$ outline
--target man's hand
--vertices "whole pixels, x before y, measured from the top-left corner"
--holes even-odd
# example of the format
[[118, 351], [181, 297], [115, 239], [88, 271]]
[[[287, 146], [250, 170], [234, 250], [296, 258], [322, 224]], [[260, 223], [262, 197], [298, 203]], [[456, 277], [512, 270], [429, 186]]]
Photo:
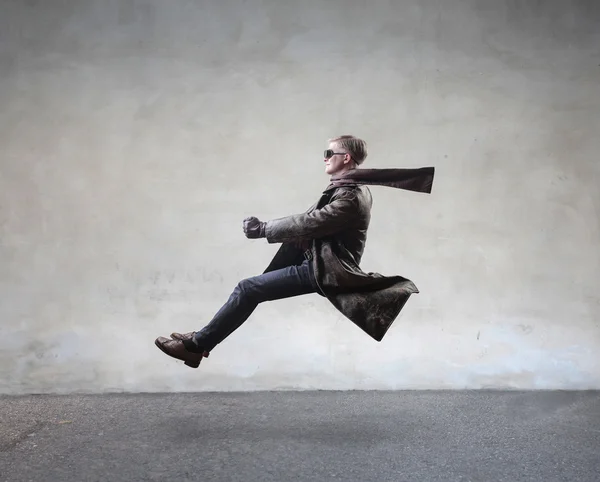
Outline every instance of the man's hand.
[[247, 238], [252, 239], [260, 238], [265, 237], [265, 231], [266, 223], [261, 221], [255, 217], [249, 217], [244, 219], [243, 224], [243, 229], [245, 234]]

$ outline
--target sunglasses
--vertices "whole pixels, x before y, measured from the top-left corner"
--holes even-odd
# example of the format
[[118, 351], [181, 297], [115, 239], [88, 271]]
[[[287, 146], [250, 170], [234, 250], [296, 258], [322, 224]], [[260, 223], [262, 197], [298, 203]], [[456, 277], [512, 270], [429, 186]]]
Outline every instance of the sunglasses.
[[332, 156], [337, 155], [346, 155], [346, 153], [337, 153], [330, 149], [324, 151], [324, 155], [325, 159], [330, 159]]

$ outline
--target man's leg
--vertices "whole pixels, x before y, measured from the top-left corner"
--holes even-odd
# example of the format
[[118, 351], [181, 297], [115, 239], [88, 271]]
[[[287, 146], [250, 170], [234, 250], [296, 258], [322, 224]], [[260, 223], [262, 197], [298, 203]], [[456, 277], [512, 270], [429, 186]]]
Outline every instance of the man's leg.
[[194, 342], [205, 350], [210, 351], [244, 323], [260, 303], [317, 292], [317, 288], [308, 261], [305, 261], [301, 266], [291, 266], [240, 281], [226, 303], [217, 313], [208, 325], [195, 334]]
[[[182, 339], [171, 340], [169, 346], [166, 345], [169, 340], [161, 339], [159, 347], [166, 353], [181, 359], [178, 355], [168, 353], [176, 348], [181, 356], [181, 349], [185, 347], [186, 351], [208, 355], [210, 351], [244, 323], [261, 302], [281, 299], [306, 294], [318, 292], [318, 290], [310, 262], [306, 261], [298, 266], [291, 266], [240, 281], [224, 305], [204, 328], [194, 334], [192, 339]], [[177, 344], [183, 342], [183, 347]]]

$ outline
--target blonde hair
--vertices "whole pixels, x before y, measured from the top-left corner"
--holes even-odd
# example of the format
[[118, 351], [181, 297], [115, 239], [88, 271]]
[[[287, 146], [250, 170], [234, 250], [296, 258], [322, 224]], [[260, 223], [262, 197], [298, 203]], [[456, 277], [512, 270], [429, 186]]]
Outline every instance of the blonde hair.
[[365, 141], [352, 135], [342, 135], [328, 140], [331, 143], [336, 143], [341, 148], [346, 150], [354, 162], [359, 165], [363, 163], [368, 154], [367, 149], [367, 145]]

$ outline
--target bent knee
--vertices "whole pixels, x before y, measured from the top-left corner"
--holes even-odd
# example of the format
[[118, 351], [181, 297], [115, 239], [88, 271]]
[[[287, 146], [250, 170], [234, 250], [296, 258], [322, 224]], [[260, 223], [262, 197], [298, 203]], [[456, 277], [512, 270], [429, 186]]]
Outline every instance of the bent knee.
[[237, 284], [236, 289], [237, 292], [244, 295], [251, 295], [256, 292], [256, 284], [253, 278], [247, 278], [242, 280]]

